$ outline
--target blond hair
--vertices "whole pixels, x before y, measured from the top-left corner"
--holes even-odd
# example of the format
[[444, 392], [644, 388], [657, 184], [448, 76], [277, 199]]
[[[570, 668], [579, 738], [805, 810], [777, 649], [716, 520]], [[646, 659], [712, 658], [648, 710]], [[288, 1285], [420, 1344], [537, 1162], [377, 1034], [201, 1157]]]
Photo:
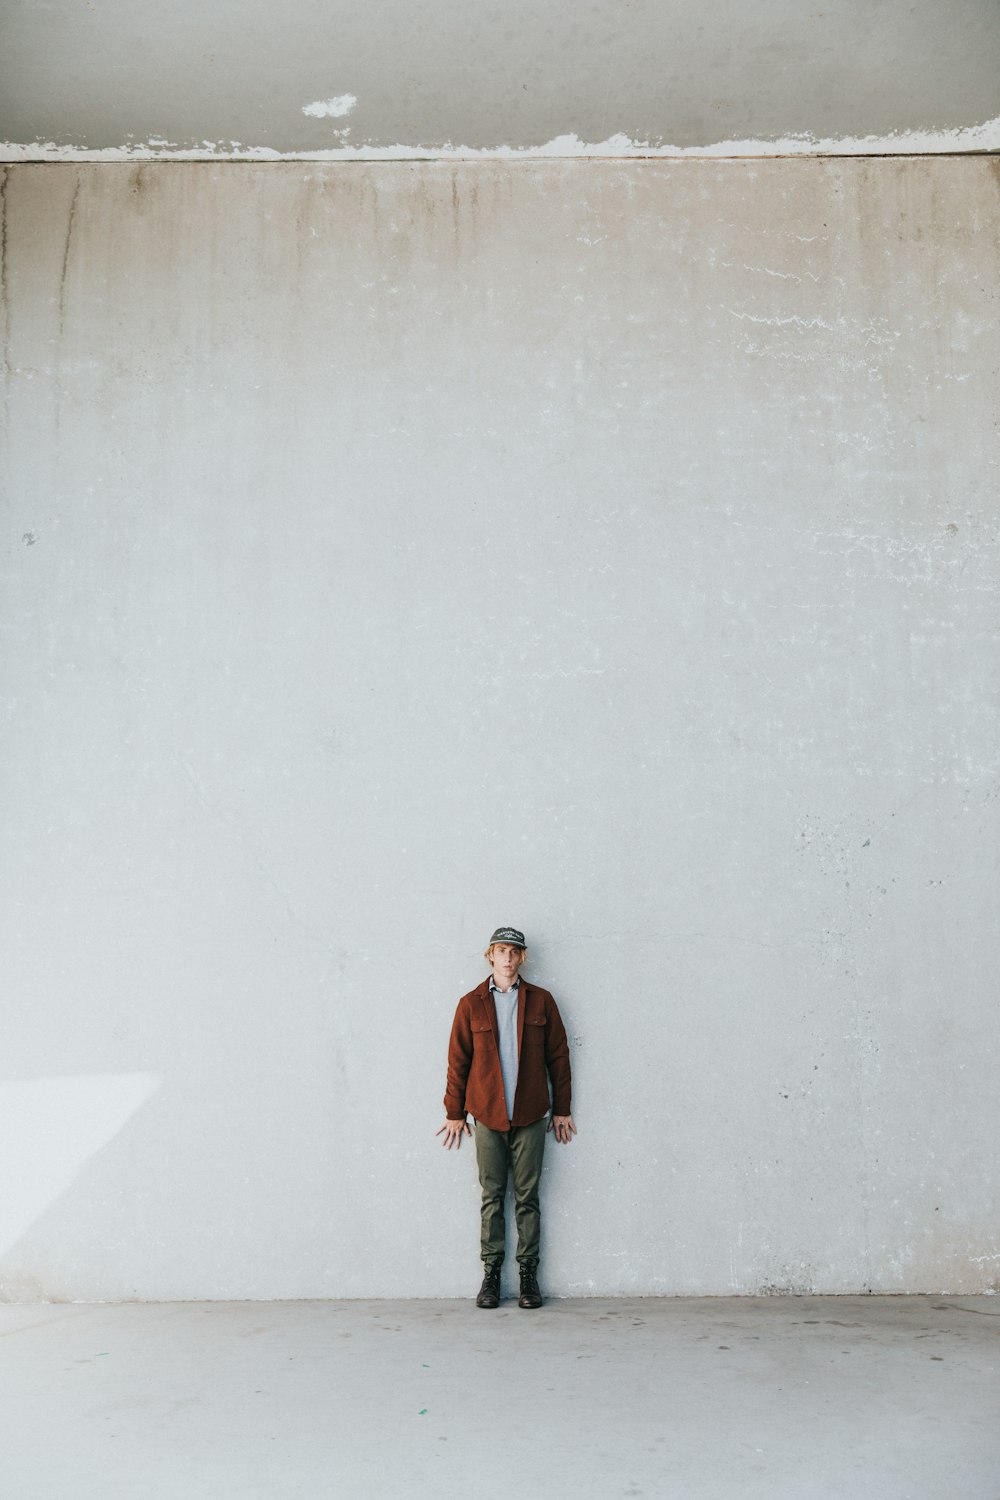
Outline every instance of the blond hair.
[[[492, 953], [495, 946], [519, 946], [515, 944], [506, 944], [496, 943], [490, 945], [484, 952], [484, 957], [488, 963], [492, 964]], [[521, 948], [522, 957], [521, 964], [527, 961], [528, 952], [527, 948]]]

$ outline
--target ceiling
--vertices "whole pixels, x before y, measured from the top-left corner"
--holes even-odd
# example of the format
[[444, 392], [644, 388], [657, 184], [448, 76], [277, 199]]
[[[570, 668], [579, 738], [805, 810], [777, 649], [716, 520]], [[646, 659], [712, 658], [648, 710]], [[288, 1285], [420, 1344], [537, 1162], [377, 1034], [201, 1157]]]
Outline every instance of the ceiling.
[[780, 154], [786, 152], [896, 152], [1000, 149], [1000, 3], [996, 0], [573, 0], [384, 0], [367, 6], [345, 0], [286, 0], [282, 6], [251, 0], [6, 0], [0, 30], [0, 150], [3, 160], [135, 156], [389, 157], [526, 153], [552, 155]]

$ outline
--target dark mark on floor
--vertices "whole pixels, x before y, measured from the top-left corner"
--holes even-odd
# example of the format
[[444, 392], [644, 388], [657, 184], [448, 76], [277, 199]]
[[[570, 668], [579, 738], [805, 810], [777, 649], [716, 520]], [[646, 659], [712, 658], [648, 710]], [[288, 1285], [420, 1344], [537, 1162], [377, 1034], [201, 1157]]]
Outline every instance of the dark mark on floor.
[[1000, 1317], [1000, 1312], [990, 1312], [983, 1309], [943, 1305], [933, 1305], [933, 1310], [946, 1312], [950, 1312], [954, 1311], [959, 1312], [970, 1313], [981, 1316], [992, 1317]]

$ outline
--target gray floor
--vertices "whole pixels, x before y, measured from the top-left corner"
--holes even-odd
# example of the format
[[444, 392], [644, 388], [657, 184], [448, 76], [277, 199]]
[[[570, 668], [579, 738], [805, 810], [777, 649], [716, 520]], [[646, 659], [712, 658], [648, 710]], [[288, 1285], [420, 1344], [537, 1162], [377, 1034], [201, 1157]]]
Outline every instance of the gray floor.
[[836, 1298], [565, 1300], [530, 1314], [508, 1304], [491, 1313], [454, 1301], [28, 1306], [0, 1308], [1, 1493], [6, 1500], [273, 1500], [339, 1496], [495, 1500], [566, 1500], [570, 1497], [799, 1500], [1000, 1500], [1000, 1298]]

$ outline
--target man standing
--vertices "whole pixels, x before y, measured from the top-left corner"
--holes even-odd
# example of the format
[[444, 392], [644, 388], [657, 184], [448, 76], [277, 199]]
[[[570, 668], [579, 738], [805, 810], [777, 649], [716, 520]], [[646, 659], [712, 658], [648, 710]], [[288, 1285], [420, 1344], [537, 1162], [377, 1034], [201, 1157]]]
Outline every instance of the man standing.
[[542, 1304], [537, 1278], [540, 1232], [539, 1187], [546, 1131], [553, 1129], [557, 1142], [569, 1144], [576, 1131], [571, 1114], [571, 1071], [566, 1033], [552, 994], [520, 978], [519, 971], [527, 956], [524, 933], [508, 926], [495, 930], [484, 955], [493, 973], [459, 1001], [450, 1037], [445, 1101], [446, 1121], [438, 1132], [446, 1148], [460, 1148], [463, 1134], [471, 1134], [466, 1114], [474, 1116], [476, 1153], [482, 1191], [481, 1254], [486, 1272], [475, 1304], [483, 1309], [499, 1306], [500, 1280], [505, 1247], [504, 1206], [508, 1177], [513, 1177], [520, 1277], [520, 1308], [539, 1308]]

